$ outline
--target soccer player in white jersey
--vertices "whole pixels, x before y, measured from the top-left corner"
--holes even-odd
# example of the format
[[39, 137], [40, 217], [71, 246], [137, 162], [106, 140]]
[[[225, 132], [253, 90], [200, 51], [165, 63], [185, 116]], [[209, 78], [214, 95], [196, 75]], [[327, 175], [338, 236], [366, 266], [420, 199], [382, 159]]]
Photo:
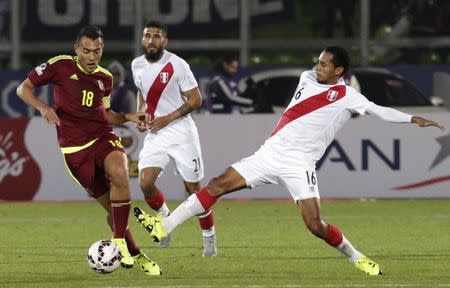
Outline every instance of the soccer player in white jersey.
[[[204, 170], [198, 133], [196, 126], [190, 115], [192, 111], [200, 107], [202, 100], [198, 85], [186, 61], [165, 49], [167, 42], [167, 26], [158, 22], [149, 22], [145, 25], [141, 41], [145, 54], [132, 60], [132, 70], [134, 82], [138, 89], [137, 98], [137, 109], [142, 112], [146, 111], [153, 118], [146, 127], [137, 127], [142, 131], [148, 131], [144, 141], [143, 147], [140, 152], [138, 165], [140, 186], [144, 194], [145, 200], [151, 208], [160, 213], [165, 218], [171, 213], [165, 202], [163, 193], [156, 187], [155, 182], [158, 176], [170, 161], [170, 158], [174, 160], [177, 171], [183, 178], [186, 191], [191, 195], [201, 189], [200, 181], [204, 176]], [[198, 214], [203, 236], [203, 257], [217, 256], [215, 229], [213, 213], [211, 209], [207, 209]], [[169, 243], [169, 237], [160, 243], [160, 247], [166, 247]]]
[[319, 160], [339, 129], [350, 117], [352, 113], [365, 114], [372, 114], [386, 121], [402, 123], [415, 123], [422, 127], [435, 126], [443, 130], [444, 126], [434, 121], [417, 116], [412, 116], [390, 108], [379, 106], [369, 101], [352, 87], [345, 85], [342, 78], [349, 66], [349, 56], [342, 47], [328, 47], [321, 53], [314, 70], [303, 72], [298, 85], [290, 103], [282, 115], [272, 134], [255, 154], [228, 167], [224, 173], [210, 181], [206, 187], [191, 196], [173, 211], [169, 217], [165, 218], [151, 216], [142, 212], [138, 218], [143, 226], [151, 231], [151, 236], [157, 241], [163, 240], [175, 227], [191, 217], [209, 209], [220, 196], [246, 187], [252, 187], [268, 183], [277, 184], [286, 187], [299, 207], [304, 223], [311, 232], [342, 253], [353, 263], [356, 268], [370, 275], [381, 275], [382, 271], [379, 265], [356, 250], [338, 228], [324, 221], [320, 215], [319, 194], [315, 169], [315, 162]]

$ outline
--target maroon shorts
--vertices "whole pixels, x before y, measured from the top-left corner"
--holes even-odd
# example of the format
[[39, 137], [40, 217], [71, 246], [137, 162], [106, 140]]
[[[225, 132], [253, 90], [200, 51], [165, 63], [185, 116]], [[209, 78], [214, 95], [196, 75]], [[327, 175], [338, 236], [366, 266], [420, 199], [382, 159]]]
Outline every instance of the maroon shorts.
[[120, 142], [120, 138], [112, 133], [107, 133], [96, 141], [94, 144], [78, 152], [68, 154], [64, 154], [65, 161], [71, 173], [76, 179], [87, 191], [92, 198], [97, 198], [108, 192], [110, 189], [110, 182], [104, 168], [104, 160], [110, 153], [117, 150], [118, 151], [125, 152]]

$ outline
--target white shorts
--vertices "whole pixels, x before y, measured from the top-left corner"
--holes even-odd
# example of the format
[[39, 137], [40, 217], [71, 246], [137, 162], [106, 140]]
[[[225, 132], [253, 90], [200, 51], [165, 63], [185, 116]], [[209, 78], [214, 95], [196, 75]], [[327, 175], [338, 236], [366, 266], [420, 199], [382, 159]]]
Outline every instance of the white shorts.
[[139, 154], [139, 159], [138, 166], [139, 170], [150, 167], [159, 167], [163, 170], [171, 160], [169, 159], [173, 159], [176, 168], [176, 172], [181, 175], [185, 182], [199, 182], [204, 176], [204, 170], [200, 142], [198, 137], [194, 137], [194, 140], [182, 143], [174, 143], [161, 137], [146, 137], [143, 147]]
[[262, 148], [250, 157], [245, 158], [234, 164], [232, 166], [246, 181], [248, 187], [252, 188], [264, 184], [277, 184], [287, 188], [292, 197], [295, 201], [312, 198], [320, 199], [317, 180], [317, 176], [314, 167], [310, 165], [302, 163], [294, 163], [289, 159], [285, 159], [281, 156]]

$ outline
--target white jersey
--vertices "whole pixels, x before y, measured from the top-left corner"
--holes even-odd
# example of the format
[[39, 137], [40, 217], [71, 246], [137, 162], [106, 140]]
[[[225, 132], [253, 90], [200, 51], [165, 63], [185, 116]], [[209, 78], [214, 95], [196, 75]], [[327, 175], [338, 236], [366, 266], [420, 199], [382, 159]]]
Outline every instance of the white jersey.
[[[133, 60], [131, 65], [134, 82], [142, 94], [147, 106], [146, 111], [152, 116], [158, 117], [166, 115], [176, 110], [185, 103], [186, 99], [181, 93], [192, 89], [199, 86], [187, 62], [173, 53], [164, 50], [163, 55], [159, 61], [151, 63], [146, 60], [145, 55], [141, 55]], [[167, 139], [177, 139], [178, 142], [189, 141], [198, 137], [196, 127], [189, 113], [185, 116], [173, 121], [168, 125], [156, 133]]]
[[336, 85], [326, 85], [318, 83], [315, 71], [311, 70], [302, 73], [299, 82], [291, 101], [285, 110], [270, 138], [263, 145], [262, 149], [270, 149], [276, 153], [283, 156], [283, 159], [289, 159], [293, 161], [313, 165], [321, 158], [325, 150], [334, 138], [335, 134], [345, 123], [350, 117], [352, 113], [365, 114], [369, 106], [373, 104], [368, 99], [351, 87], [346, 85], [342, 78]]

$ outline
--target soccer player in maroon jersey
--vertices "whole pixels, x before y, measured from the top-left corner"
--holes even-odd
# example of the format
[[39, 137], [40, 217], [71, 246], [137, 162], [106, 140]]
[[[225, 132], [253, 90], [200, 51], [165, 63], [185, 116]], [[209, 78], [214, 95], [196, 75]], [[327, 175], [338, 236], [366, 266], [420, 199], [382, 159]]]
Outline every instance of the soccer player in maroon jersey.
[[[147, 113], [116, 113], [109, 109], [109, 100], [112, 84], [112, 76], [110, 72], [98, 65], [102, 55], [104, 44], [102, 31], [98, 27], [92, 26], [85, 26], [80, 31], [76, 39], [74, 47], [77, 56], [61, 55], [52, 58], [29, 72], [27, 78], [20, 85], [17, 90], [17, 94], [23, 101], [40, 111], [44, 119], [51, 125], [56, 126], [57, 136], [69, 173], [74, 179], [78, 183], [86, 189], [90, 196], [95, 198], [107, 212], [107, 221], [113, 231], [113, 241], [119, 248], [122, 256], [121, 263], [124, 268], [131, 268], [135, 261], [147, 275], [160, 275], [161, 271], [157, 264], [149, 259], [136, 244], [128, 228], [128, 219], [131, 202], [127, 159], [119, 137], [114, 134], [110, 124], [119, 124], [129, 121], [144, 125], [148, 117]], [[53, 96], [54, 104], [52, 108], [33, 94], [33, 87], [52, 84], [54, 89]]]

